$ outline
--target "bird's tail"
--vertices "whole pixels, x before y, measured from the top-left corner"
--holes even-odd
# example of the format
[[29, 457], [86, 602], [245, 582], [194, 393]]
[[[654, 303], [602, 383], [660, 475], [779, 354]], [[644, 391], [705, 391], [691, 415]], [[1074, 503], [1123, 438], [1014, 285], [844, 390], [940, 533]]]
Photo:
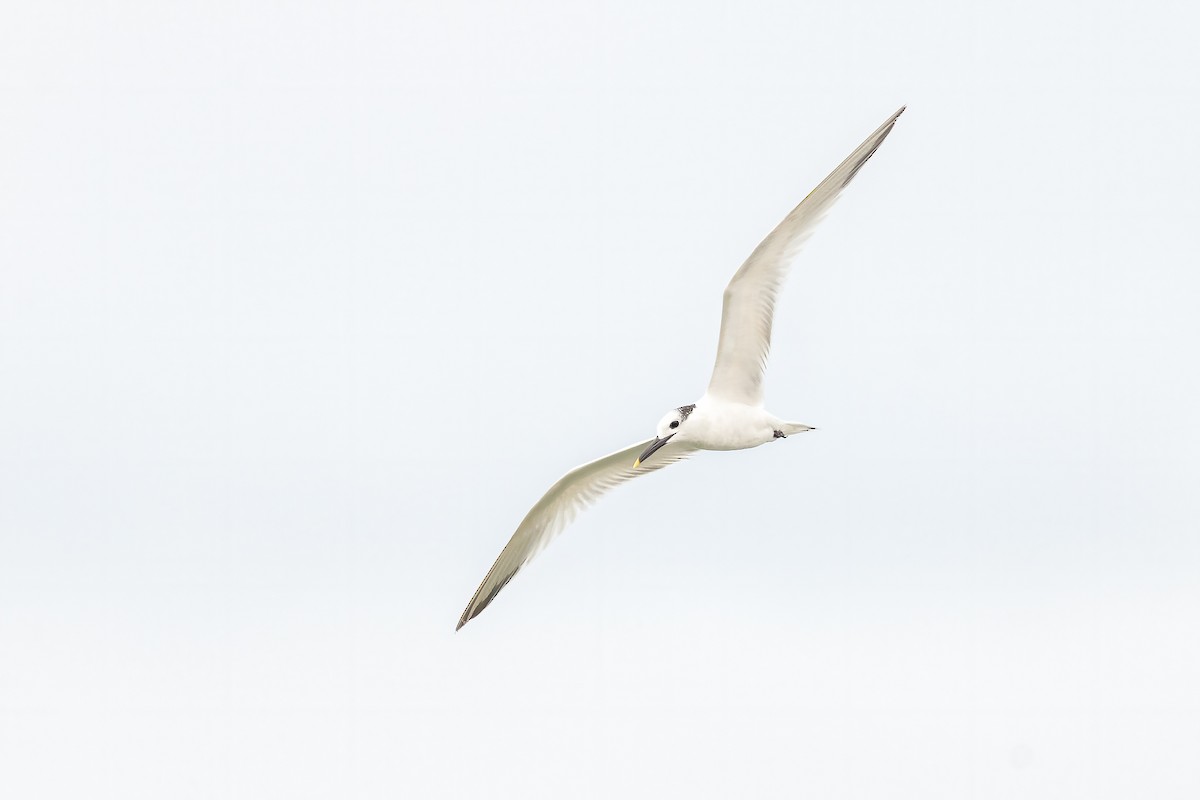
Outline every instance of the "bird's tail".
[[815, 430], [815, 428], [811, 426], [799, 423], [786, 422], [782, 424], [781, 430], [786, 435], [791, 435], [811, 430]]

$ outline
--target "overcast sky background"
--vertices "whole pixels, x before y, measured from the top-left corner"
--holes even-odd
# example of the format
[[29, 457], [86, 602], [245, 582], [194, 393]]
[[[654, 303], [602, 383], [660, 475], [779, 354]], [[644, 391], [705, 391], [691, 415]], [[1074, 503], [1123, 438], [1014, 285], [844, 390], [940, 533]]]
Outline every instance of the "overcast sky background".
[[[530, 3], [205, 3], [8, 4], [0, 32], [0, 791], [10, 798], [456, 798], [473, 797], [1194, 798], [1200, 795], [1200, 328], [1199, 57], [1190, 10], [1157, 3]], [[666, 409], [696, 400], [709, 380], [724, 284], [764, 234], [900, 104], [909, 110], [801, 255], [777, 312], [767, 408], [820, 430], [748, 452], [707, 454], [619, 489], [578, 520], [477, 619], [455, 635], [456, 617], [523, 514], [567, 468], [648, 436]]]

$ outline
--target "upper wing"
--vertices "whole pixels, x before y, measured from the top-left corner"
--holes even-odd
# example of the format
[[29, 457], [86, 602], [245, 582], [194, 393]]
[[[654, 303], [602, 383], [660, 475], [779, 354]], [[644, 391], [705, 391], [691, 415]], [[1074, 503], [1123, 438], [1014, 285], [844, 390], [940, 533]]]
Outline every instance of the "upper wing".
[[716, 361], [708, 390], [709, 395], [731, 401], [752, 405], [762, 404], [762, 377], [769, 351], [774, 306], [791, 261], [808, 239], [848, 184], [888, 135], [904, 108], [901, 108], [867, 139], [799, 204], [759, 245], [735, 274], [724, 292], [722, 321]]
[[667, 444], [658, 450], [649, 462], [635, 468], [634, 461], [653, 440], [646, 440], [573, 469], [556, 482], [528, 513], [485, 577], [460, 618], [456, 630], [483, 611], [501, 590], [517, 573], [529, 561], [572, 521], [579, 512], [596, 501], [608, 490], [637, 476], [651, 472], [685, 459], [695, 451], [683, 445]]

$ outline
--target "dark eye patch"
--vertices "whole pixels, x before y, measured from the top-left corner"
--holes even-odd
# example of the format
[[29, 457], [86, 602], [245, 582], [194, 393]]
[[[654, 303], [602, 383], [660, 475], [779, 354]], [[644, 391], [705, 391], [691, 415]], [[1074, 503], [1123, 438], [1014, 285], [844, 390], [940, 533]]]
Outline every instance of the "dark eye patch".
[[672, 429], [678, 428], [679, 424], [679, 421], [672, 421], [669, 426]]

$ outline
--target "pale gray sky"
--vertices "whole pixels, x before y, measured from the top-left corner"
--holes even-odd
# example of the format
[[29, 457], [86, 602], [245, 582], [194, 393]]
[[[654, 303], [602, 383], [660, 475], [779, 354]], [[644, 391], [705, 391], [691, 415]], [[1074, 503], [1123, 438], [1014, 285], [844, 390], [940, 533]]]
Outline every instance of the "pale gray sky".
[[[1200, 795], [1200, 462], [1198, 108], [1200, 65], [1192, 10], [1163, 4], [964, 3], [317, 3], [31, 4], [6, 10], [0, 44], [0, 795], [17, 798], [443, 798], [484, 797], [1193, 798]], [[712, 365], [723, 285], [764, 234], [898, 105], [910, 108], [799, 259], [779, 308], [767, 385], [768, 407], [820, 430], [749, 452], [710, 453], [622, 488], [572, 526], [476, 620], [455, 635], [458, 613], [526, 510], [566, 468], [650, 435], [662, 412], [700, 396]]]

